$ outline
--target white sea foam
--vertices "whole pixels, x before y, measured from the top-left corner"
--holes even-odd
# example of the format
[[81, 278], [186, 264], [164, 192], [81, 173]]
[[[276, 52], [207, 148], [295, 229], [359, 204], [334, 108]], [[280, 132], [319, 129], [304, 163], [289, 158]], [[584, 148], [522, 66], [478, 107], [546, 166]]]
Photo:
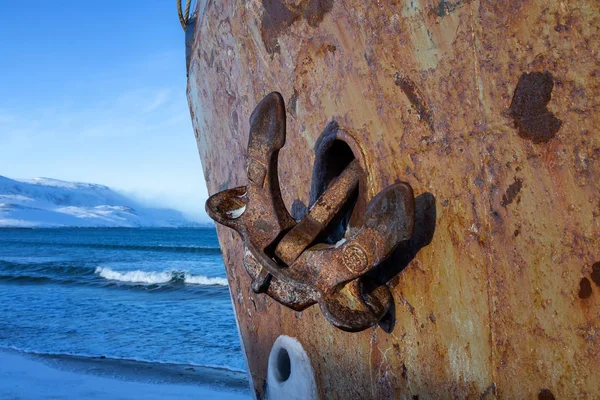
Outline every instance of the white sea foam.
[[228, 284], [227, 279], [218, 277], [208, 277], [200, 275], [193, 275], [186, 273], [184, 277], [184, 282], [189, 284], [204, 285], [218, 285], [227, 286]]
[[187, 272], [173, 271], [167, 271], [155, 272], [135, 270], [133, 271], [116, 271], [106, 267], [97, 267], [95, 273], [104, 279], [132, 283], [158, 284], [162, 284], [170, 282], [174, 280], [183, 280], [183, 283], [195, 285], [216, 285], [227, 286], [228, 282], [225, 278], [215, 277], [208, 277], [201, 275], [192, 275]]

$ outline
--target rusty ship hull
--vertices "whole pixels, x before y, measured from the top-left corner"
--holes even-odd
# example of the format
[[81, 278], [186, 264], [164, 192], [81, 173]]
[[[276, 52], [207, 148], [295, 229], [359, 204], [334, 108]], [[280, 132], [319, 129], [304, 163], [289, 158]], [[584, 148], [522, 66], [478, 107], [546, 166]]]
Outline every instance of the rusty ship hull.
[[359, 332], [346, 332], [329, 323], [316, 305], [297, 312], [254, 290], [244, 264], [244, 244], [240, 235], [229, 227], [217, 226], [242, 343], [256, 399], [266, 398], [270, 352], [278, 336], [294, 337], [302, 346], [313, 370], [316, 397], [342, 399], [377, 398], [600, 398], [600, 70], [600, 7], [596, 0], [566, 1], [465, 1], [250, 0], [200, 1], [189, 40], [187, 96], [205, 177], [210, 194], [246, 184], [249, 119], [255, 106], [270, 92], [279, 92], [285, 102], [286, 143], [279, 153], [277, 169], [283, 202], [294, 219], [303, 218], [309, 206], [316, 158], [315, 148], [327, 127], [334, 123], [354, 140], [369, 176], [362, 190], [370, 197], [398, 181], [410, 183], [415, 195], [414, 232], [389, 262], [393, 275], [386, 283], [394, 298], [394, 320], [388, 330], [377, 325]]

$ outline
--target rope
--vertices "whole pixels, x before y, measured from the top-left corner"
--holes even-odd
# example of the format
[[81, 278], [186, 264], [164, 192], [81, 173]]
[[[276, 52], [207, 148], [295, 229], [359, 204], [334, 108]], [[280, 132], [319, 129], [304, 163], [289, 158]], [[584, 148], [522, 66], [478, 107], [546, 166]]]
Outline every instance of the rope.
[[185, 10], [182, 13], [182, 4], [181, 0], [177, 0], [177, 7], [179, 19], [181, 26], [185, 32], [186, 28], [189, 18], [189, 14], [192, 0], [186, 0]]

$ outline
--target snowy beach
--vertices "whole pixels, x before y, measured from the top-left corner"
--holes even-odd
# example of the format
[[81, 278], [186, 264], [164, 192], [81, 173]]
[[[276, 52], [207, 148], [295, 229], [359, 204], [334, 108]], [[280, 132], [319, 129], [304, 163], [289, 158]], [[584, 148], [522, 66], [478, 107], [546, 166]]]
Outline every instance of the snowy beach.
[[221, 370], [206, 371], [207, 369], [164, 364], [165, 365], [123, 360], [28, 354], [8, 349], [0, 349], [0, 398], [5, 399], [165, 399], [173, 398], [182, 399], [218, 399], [235, 400], [252, 398], [243, 373]]

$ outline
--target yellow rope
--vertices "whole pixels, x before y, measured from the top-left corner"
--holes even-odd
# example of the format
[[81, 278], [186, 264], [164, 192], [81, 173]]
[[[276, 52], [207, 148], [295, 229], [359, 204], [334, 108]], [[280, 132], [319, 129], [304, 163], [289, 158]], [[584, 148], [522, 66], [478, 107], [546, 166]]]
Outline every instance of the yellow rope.
[[180, 23], [184, 31], [186, 30], [187, 23], [189, 19], [189, 13], [192, 0], [186, 0], [186, 4], [185, 9], [182, 13], [182, 7], [181, 0], [177, 0], [177, 7]]

